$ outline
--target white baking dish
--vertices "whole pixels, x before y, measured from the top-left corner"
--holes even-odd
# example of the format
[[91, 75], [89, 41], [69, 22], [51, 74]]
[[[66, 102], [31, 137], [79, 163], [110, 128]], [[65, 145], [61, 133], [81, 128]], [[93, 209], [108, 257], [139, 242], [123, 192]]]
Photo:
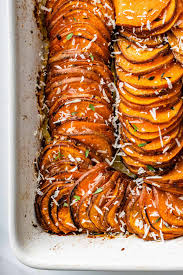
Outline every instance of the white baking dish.
[[32, 224], [36, 224], [33, 205], [36, 187], [36, 179], [34, 173], [33, 162], [39, 146], [38, 138], [34, 134], [38, 127], [39, 123], [35, 92], [36, 79], [37, 73], [40, 68], [40, 52], [42, 43], [40, 39], [33, 15], [34, 1], [30, 0], [9, 0], [10, 33], [9, 38], [11, 86], [10, 89], [10, 184], [9, 193], [9, 226], [11, 245], [18, 259], [25, 264], [32, 267], [50, 269], [99, 270], [183, 270], [183, 262], [182, 258], [183, 250], [183, 237], [173, 241], [161, 242], [145, 242], [133, 236], [126, 239], [121, 236], [114, 239], [106, 239], [100, 238], [92, 239], [85, 236], [52, 236], [43, 232], [40, 227], [35, 228]]

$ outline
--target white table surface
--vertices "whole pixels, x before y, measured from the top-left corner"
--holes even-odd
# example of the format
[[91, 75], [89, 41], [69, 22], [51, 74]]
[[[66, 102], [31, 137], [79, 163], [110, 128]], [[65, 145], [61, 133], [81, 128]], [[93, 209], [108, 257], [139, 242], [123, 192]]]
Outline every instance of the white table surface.
[[[7, 34], [7, 26], [8, 22], [7, 17], [7, 0], [0, 0], [0, 36], [1, 40], [0, 45], [0, 81], [1, 85], [0, 96], [0, 101], [1, 105], [0, 112], [0, 143], [1, 147], [0, 154], [0, 169], [1, 181], [0, 200], [1, 204], [0, 219], [0, 275], [8, 275], [47, 274], [52, 275], [57, 274], [68, 275], [89, 274], [87, 275], [120, 274], [126, 274], [127, 272], [115, 272], [117, 273], [107, 272], [89, 272], [84, 271], [80, 272], [68, 271], [54, 271], [34, 270], [23, 265], [17, 261], [12, 252], [9, 244], [8, 235], [8, 192], [7, 188], [8, 184], [8, 176], [8, 85], [9, 81], [8, 70], [8, 50], [7, 41], [8, 43]], [[183, 274], [183, 272], [176, 272], [177, 275]], [[134, 272], [129, 272], [127, 274], [137, 274]], [[169, 273], [167, 272], [161, 272], [162, 275]], [[137, 272], [139, 275], [145, 272]], [[152, 274], [154, 272], [148, 272], [148, 274]], [[174, 274], [175, 272], [171, 272], [168, 274]], [[159, 272], [155, 273], [158, 274]]]

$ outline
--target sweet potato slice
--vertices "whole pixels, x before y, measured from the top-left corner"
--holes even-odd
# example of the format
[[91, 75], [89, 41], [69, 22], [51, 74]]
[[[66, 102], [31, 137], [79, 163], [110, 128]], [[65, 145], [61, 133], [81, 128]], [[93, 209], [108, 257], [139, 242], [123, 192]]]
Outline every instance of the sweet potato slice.
[[124, 82], [126, 82], [131, 85], [138, 88], [155, 88], [153, 89], [160, 88], [168, 88], [168, 86], [171, 90], [173, 84], [178, 81], [183, 75], [183, 68], [177, 63], [171, 63], [166, 67], [142, 76], [139, 78], [138, 76], [132, 75], [128, 75], [130, 74], [125, 72], [121, 69], [117, 68], [117, 74], [120, 80]]
[[[103, 78], [106, 83], [113, 80], [113, 76], [112, 73], [106, 65], [102, 62], [93, 60], [92, 64], [91, 62], [90, 64], [87, 59], [87, 61], [74, 60], [76, 61], [71, 61], [67, 60], [69, 61], [64, 62], [64, 64], [59, 62], [53, 64], [50, 72], [48, 75], [48, 82], [55, 77], [71, 71], [71, 70], [78, 69], [82, 71], [87, 70], [91, 71], [96, 73]], [[84, 73], [83, 76], [85, 76]], [[87, 72], [86, 75], [87, 77]]]
[[58, 135], [62, 135], [66, 136], [67, 135], [74, 138], [74, 136], [78, 135], [95, 134], [95, 133], [99, 135], [101, 135], [100, 134], [113, 143], [114, 141], [114, 137], [113, 132], [111, 128], [105, 124], [89, 122], [81, 121], [74, 121], [74, 120], [65, 123], [57, 128], [54, 134]]
[[163, 45], [155, 48], [150, 49], [152, 50], [142, 48], [124, 38], [121, 37], [118, 41], [117, 44], [123, 56], [130, 62], [136, 64], [141, 63], [145, 63], [153, 60], [161, 54], [165, 53], [167, 52], [169, 47], [168, 44]]
[[[143, 140], [149, 141], [154, 139], [158, 137], [159, 137], [159, 131], [155, 132], [140, 132], [137, 125], [137, 128], [135, 127], [136, 125], [134, 124], [133, 126], [133, 121], [131, 124], [128, 120], [124, 120], [123, 123], [123, 124], [126, 129], [131, 135], [140, 139], [145, 139]], [[168, 133], [172, 131], [174, 129], [176, 129], [179, 124], [181, 120], [181, 118], [174, 123], [174, 124], [167, 128], [161, 130], [162, 139], [164, 140], [164, 136], [168, 136]]]
[[[113, 4], [112, 2], [107, 0], [106, 2], [102, 1], [98, 2], [92, 2], [87, 0], [83, 0], [79, 2], [84, 2], [86, 6], [87, 10], [87, 3], [91, 4], [94, 6], [93, 9], [94, 14], [96, 9], [101, 13], [101, 11], [105, 19], [106, 23], [106, 24], [109, 28], [111, 30], [112, 23], [111, 22], [112, 19], [113, 20], [114, 20], [114, 13]], [[67, 0], [63, 1], [57, 1], [54, 5], [53, 3], [52, 10], [52, 14], [48, 13], [47, 18], [47, 25], [49, 25], [50, 21], [51, 21], [54, 14], [60, 9], [62, 9], [63, 5], [69, 2], [70, 1]], [[73, 9], [75, 9], [75, 8], [72, 4]], [[78, 8], [77, 4], [76, 7], [77, 8]]]
[[[132, 147], [133, 146], [127, 146], [123, 147], [123, 150], [126, 155], [134, 159], [139, 160], [143, 163], [147, 165], [152, 165], [156, 164], [160, 162], [165, 164], [166, 162], [167, 164], [169, 163], [175, 159], [177, 157], [183, 146], [183, 141], [182, 139], [182, 143], [180, 139], [180, 146], [176, 146], [171, 150], [171, 154], [162, 154], [149, 156], [144, 154], [137, 153]], [[121, 144], [123, 145], [122, 141]]]
[[143, 191], [144, 192], [145, 190], [145, 194], [143, 194], [143, 200], [141, 194], [140, 203], [141, 207], [145, 213], [149, 222], [149, 223], [153, 229], [154, 227], [156, 233], [158, 234], [160, 239], [172, 239], [182, 234], [180, 229], [177, 230], [173, 228], [163, 220], [154, 202], [154, 198], [152, 190], [144, 188]]
[[181, 94], [181, 90], [176, 89], [171, 93], [169, 93], [162, 95], [154, 97], [141, 97], [135, 96], [126, 91], [125, 89], [118, 86], [118, 90], [123, 99], [124, 97], [125, 99], [125, 100], [131, 103], [138, 104], [136, 105], [142, 106], [142, 102], [144, 107], [152, 106], [153, 104], [157, 106], [155, 107], [161, 107], [161, 105], [165, 105], [168, 104], [169, 101], [173, 101], [176, 102], [179, 98]]
[[116, 64], [125, 71], [131, 73], [135, 75], [142, 75], [154, 71], [163, 67], [163, 66], [168, 64], [172, 62], [174, 57], [172, 53], [165, 55], [161, 55], [153, 60], [149, 62], [140, 64], [134, 64], [130, 62], [122, 55], [117, 55], [116, 58]]
[[[155, 197], [155, 200], [156, 206], [160, 215], [163, 219], [164, 221], [173, 226], [173, 228], [169, 229], [169, 226], [168, 229], [173, 231], [174, 232], [183, 234], [183, 219], [180, 215], [179, 204], [178, 198], [177, 196], [176, 205], [178, 207], [174, 208], [173, 207], [170, 198], [172, 199], [173, 198], [172, 194], [170, 197], [168, 197], [166, 192], [161, 191], [155, 188], [153, 188], [153, 193]], [[173, 212], [173, 211], [177, 213], [176, 216]], [[177, 212], [178, 210], [178, 214]]]
[[175, 59], [181, 63], [182, 65], [183, 63], [183, 55], [180, 54], [176, 52], [173, 52]]
[[[124, 116], [126, 116], [136, 118], [138, 119], [139, 118], [143, 119], [152, 123], [159, 124], [169, 123], [171, 120], [178, 116], [179, 112], [181, 111], [182, 105], [182, 100], [181, 100], [173, 106], [175, 107], [169, 110], [171, 111], [155, 109], [153, 110], [144, 112], [133, 109], [123, 103], [120, 103], [119, 110]], [[155, 113], [152, 113], [153, 112]]]
[[[146, 240], [152, 240], [152, 238], [149, 233], [149, 228], [148, 224], [146, 224], [142, 216], [141, 211], [139, 204], [139, 199], [138, 201], [139, 196], [135, 195], [130, 201], [127, 206], [126, 209], [126, 218], [127, 230], [131, 233], [135, 233], [137, 236]], [[146, 233], [147, 231], [148, 229], [148, 233]]]
[[[143, 107], [144, 112], [149, 112], [150, 110], [154, 110], [153, 108], [157, 109], [162, 111], [165, 110], [173, 109], [176, 104], [180, 101], [181, 97], [181, 91], [177, 97], [173, 96], [170, 98], [166, 100], [162, 101], [160, 100], [158, 103], [144, 104]], [[121, 94], [120, 96], [121, 100], [125, 105], [130, 107], [132, 109], [141, 112], [142, 110], [142, 104], [137, 104], [132, 101], [129, 101], [129, 98], [126, 96], [125, 98], [124, 94]]]
[[137, 35], [131, 33], [126, 30], [122, 29], [121, 31], [120, 29], [120, 35], [124, 37], [130, 41], [137, 44], [138, 45], [144, 46], [144, 45], [148, 47], [153, 48], [158, 46], [162, 44], [163, 43], [163, 39], [162, 36], [159, 36], [151, 38], [152, 37], [144, 38], [140, 38], [136, 36]]
[[48, 106], [49, 107], [50, 107], [60, 98], [66, 97], [71, 100], [78, 95], [78, 96], [82, 95], [84, 96], [85, 94], [88, 95], [100, 98], [102, 102], [109, 103], [112, 101], [111, 94], [110, 96], [109, 91], [104, 88], [102, 89], [100, 85], [96, 82], [89, 83], [85, 82], [85, 83], [78, 81], [79, 82], [75, 82], [61, 85], [58, 87], [56, 87], [48, 93], [46, 102]]
[[[147, 138], [151, 137], [151, 133], [153, 135], [157, 135], [157, 133], [161, 134], [167, 132], [174, 126], [179, 124], [181, 119], [182, 113], [182, 108], [177, 117], [176, 117], [169, 122], [168, 123], [156, 124], [142, 119], [134, 118], [124, 117], [122, 123], [123, 124], [124, 120], [126, 123], [127, 119], [131, 125], [132, 129], [133, 127], [133, 133], [134, 131], [136, 132], [135, 134], [137, 135], [137, 132], [141, 134], [141, 133], [145, 135], [143, 136], [150, 136]], [[121, 122], [121, 117], [120, 120]]]
[[99, 102], [96, 101], [98, 100], [93, 100], [78, 98], [78, 102], [71, 103], [66, 105], [63, 105], [58, 109], [52, 112], [50, 111], [50, 126], [52, 130], [54, 128], [56, 124], [60, 124], [66, 121], [74, 119], [78, 120], [85, 119], [86, 117], [87, 121], [90, 121], [104, 123], [106, 122], [104, 121], [109, 121], [109, 119], [111, 115], [111, 110], [105, 105]]
[[53, 15], [51, 20], [49, 28], [50, 27], [54, 26], [56, 23], [61, 21], [62, 17], [66, 15], [69, 11], [76, 10], [85, 10], [90, 12], [91, 13], [92, 13], [98, 18], [107, 26], [108, 22], [109, 24], [109, 18], [110, 16], [112, 21], [112, 16], [114, 21], [114, 14], [113, 9], [109, 10], [108, 8], [108, 15], [107, 12], [103, 10], [105, 9], [95, 8], [97, 7], [90, 2], [82, 1], [67, 1], [59, 8], [57, 10]]
[[[53, 197], [54, 200], [52, 204], [50, 212], [55, 225], [56, 223], [61, 232], [65, 233], [65, 234], [76, 231], [77, 230], [74, 224], [73, 225], [71, 228], [67, 228], [66, 225], [67, 225], [65, 221], [65, 220], [69, 219], [70, 214], [69, 212], [65, 212], [63, 218], [59, 217], [60, 209], [64, 208], [65, 210], [64, 202], [66, 205], [67, 198], [72, 185], [70, 186], [68, 186], [62, 190], [58, 192], [58, 190], [56, 191], [56, 195], [54, 196]], [[68, 207], [67, 208], [68, 210]]]
[[[94, 42], [90, 42], [93, 40], [86, 39], [78, 36], [72, 36], [72, 38], [68, 40], [66, 37], [64, 40], [63, 40], [55, 47], [50, 48], [50, 58], [49, 62], [51, 63], [60, 59], [60, 55], [61, 56], [63, 51], [74, 51], [79, 50], [81, 54], [89, 51], [93, 56], [98, 55], [103, 59], [106, 64], [107, 62], [109, 57], [103, 49], [102, 51], [102, 47], [98, 46], [98, 44]], [[75, 46], [72, 45], [74, 44]]]
[[176, 129], [169, 133], [169, 135], [167, 139], [163, 140], [163, 148], [161, 141], [159, 137], [150, 141], [146, 142], [148, 141], [141, 139], [139, 139], [131, 135], [130, 134], [124, 127], [123, 129], [123, 134], [128, 141], [132, 143], [135, 150], [139, 152], [145, 152], [149, 154], [153, 154], [156, 152], [157, 154], [161, 152], [164, 152], [165, 147], [166, 148], [166, 152], [170, 151], [173, 146], [174, 146], [176, 142], [175, 139], [178, 135], [179, 131], [179, 128]]
[[155, 36], [163, 34], [170, 30], [176, 23], [179, 19], [180, 16], [182, 12], [182, 1], [180, 0], [178, 0], [177, 5], [177, 7], [176, 12], [173, 18], [168, 24], [164, 25], [164, 27], [156, 31], [152, 32], [151, 31], [151, 36]]
[[125, 82], [123, 86], [125, 90], [129, 92], [131, 94], [135, 96], [137, 96], [141, 98], [144, 97], [157, 97], [158, 94], [160, 96], [171, 93], [176, 90], [180, 92], [182, 86], [180, 81], [179, 81], [172, 85], [173, 86], [172, 89], [154, 89], [150, 88], [146, 89], [142, 89], [132, 86]]
[[124, 26], [137, 27], [141, 27], [142, 25], [146, 25], [148, 21], [151, 22], [155, 20], [168, 5], [170, 1], [168, 0], [162, 1], [158, 0], [154, 1], [146, 1], [145, 5], [144, 6], [144, 1], [139, 1], [137, 2], [133, 0], [134, 1], [125, 1], [115, 0], [114, 3], [115, 8], [116, 12], [116, 24], [120, 26], [122, 25]]
[[79, 179], [76, 183], [72, 190], [70, 194], [69, 203], [73, 220], [76, 225], [79, 226], [79, 222], [77, 213], [79, 208], [80, 202], [83, 196], [88, 192], [90, 188], [90, 184], [94, 186], [95, 180], [95, 179], [99, 178], [99, 174], [101, 178], [101, 176], [104, 172], [105, 170], [106, 172], [107, 165], [106, 165], [102, 163], [100, 164], [98, 164], [93, 168], [88, 171], [81, 177]]
[[40, 211], [43, 218], [46, 223], [50, 229], [53, 233], [59, 233], [60, 231], [60, 230], [57, 225], [53, 222], [52, 217], [51, 218], [49, 210], [50, 208], [50, 204], [52, 200], [54, 204], [54, 196], [55, 192], [61, 188], [63, 189], [64, 187], [63, 182], [62, 184], [56, 183], [58, 184], [51, 185], [48, 189], [44, 194], [42, 197], [40, 204]]
[[[108, 200], [109, 195], [114, 187], [114, 183], [110, 180], [100, 188], [97, 189], [95, 193], [94, 193], [88, 209], [88, 213], [89, 217], [92, 222], [100, 232], [106, 232], [107, 228], [102, 225], [101, 220], [104, 215], [104, 212], [102, 211], [103, 207]], [[112, 176], [113, 178], [113, 175]]]
[[[165, 25], [169, 23], [173, 18], [175, 14], [177, 5], [177, 0], [170, 0], [169, 4], [168, 5], [161, 13], [158, 17], [156, 21], [156, 19], [152, 22], [151, 22], [150, 26], [150, 30], [153, 31], [161, 28]], [[149, 30], [146, 25], [144, 28], [143, 26], [143, 31], [149, 31]]]
[[[99, 173], [97, 178], [96, 178], [94, 182], [90, 182], [88, 191], [83, 197], [80, 203], [78, 211], [78, 218], [80, 226], [80, 227], [90, 231], [91, 232], [103, 232], [103, 230], [100, 226], [99, 229], [94, 222], [90, 219], [89, 208], [92, 203], [92, 198], [95, 193], [99, 190], [101, 190], [98, 188], [103, 188], [106, 182], [110, 179], [111, 175], [111, 172], [107, 171], [109, 172], [105, 172], [105, 174]], [[96, 205], [95, 204], [95, 208], [98, 214], [100, 214], [102, 213], [100, 208]]]
[[111, 40], [110, 39], [110, 34], [104, 23], [101, 19], [96, 16], [91, 12], [88, 10], [87, 10], [76, 9], [69, 12], [60, 18], [60, 19], [49, 32], [49, 37], [55, 37], [57, 34], [58, 26], [60, 28], [66, 25], [70, 24], [87, 22], [91, 25], [98, 29], [107, 41]]
[[[173, 184], [171, 185], [178, 183], [182, 183], [183, 181], [183, 162], [181, 157], [180, 159], [178, 159], [176, 163], [174, 168], [165, 175], [159, 178], [155, 178], [154, 177], [153, 182], [156, 182], [157, 184], [161, 183], [162, 184]], [[147, 182], [149, 182], [152, 180], [150, 179], [146, 179]]]
[[120, 223], [118, 222], [119, 214], [119, 210], [122, 205], [123, 207], [123, 202], [126, 189], [128, 182], [125, 177], [123, 180], [123, 175], [121, 175], [121, 177], [117, 180], [121, 182], [119, 186], [118, 193], [117, 195], [108, 207], [109, 210], [106, 212], [105, 217], [106, 222], [108, 225], [110, 229], [110, 231], [114, 232], [118, 232], [123, 231], [120, 226], [121, 222]]

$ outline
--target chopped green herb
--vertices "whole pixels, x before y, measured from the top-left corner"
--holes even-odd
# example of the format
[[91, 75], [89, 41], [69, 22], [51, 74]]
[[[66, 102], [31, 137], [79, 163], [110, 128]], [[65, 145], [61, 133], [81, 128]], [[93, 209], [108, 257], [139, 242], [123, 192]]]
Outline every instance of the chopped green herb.
[[155, 222], [154, 223], [154, 224], [160, 221], [161, 217], [160, 217], [158, 218], [157, 218]]
[[57, 157], [56, 155], [55, 160], [59, 159], [64, 156], [60, 154], [62, 153], [59, 151]]
[[72, 19], [76, 22], [77, 21], [76, 18], [74, 18]]
[[103, 191], [103, 189], [102, 188], [98, 188], [94, 193], [95, 194], [97, 194]]
[[150, 12], [153, 10], [153, 9], [152, 8], [147, 11]]
[[166, 73], [162, 73], [161, 78], [162, 80], [163, 78], [165, 74]]
[[171, 110], [175, 110], [175, 108], [173, 107], [171, 107]]
[[74, 195], [75, 200], [78, 201], [81, 199], [80, 196]]
[[95, 111], [95, 108], [93, 104], [89, 104], [89, 108], [93, 111]]
[[69, 40], [73, 37], [73, 33], [71, 33], [67, 35], [66, 38], [68, 40]]
[[150, 141], [144, 143], [138, 144], [139, 147], [143, 147], [151, 142], [148, 142]]
[[155, 76], [152, 76], [147, 79], [151, 81], [154, 80]]
[[88, 148], [85, 152], [85, 156], [88, 157], [89, 153], [89, 152]]
[[71, 115], [74, 116], [78, 113], [76, 112], [72, 112]]
[[131, 47], [131, 45], [129, 45], [125, 48], [127, 49]]
[[132, 126], [133, 126], [135, 132], [138, 130], [137, 126], [133, 124]]
[[64, 202], [63, 206], [66, 207], [68, 207], [68, 203]]
[[138, 79], [139, 80], [140, 80], [141, 76], [139, 74]]
[[91, 52], [89, 55], [92, 61], [94, 61], [94, 57]]
[[155, 172], [155, 168], [150, 165], [147, 165], [148, 170], [154, 172]]

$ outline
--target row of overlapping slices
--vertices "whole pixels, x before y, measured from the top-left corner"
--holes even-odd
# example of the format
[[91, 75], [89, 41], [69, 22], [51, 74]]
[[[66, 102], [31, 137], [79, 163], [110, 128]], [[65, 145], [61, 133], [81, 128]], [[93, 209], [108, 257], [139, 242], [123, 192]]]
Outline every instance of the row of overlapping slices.
[[176, 59], [183, 64], [183, 14], [182, 14], [179, 19], [175, 25], [167, 35], [169, 44], [170, 44], [172, 50]]
[[130, 170], [136, 174], [166, 173], [167, 169], [171, 168], [183, 146], [182, 109], [181, 89], [182, 85], [180, 80], [183, 75], [183, 69], [180, 63], [176, 62], [170, 50], [169, 43], [161, 44], [160, 40], [152, 40], [152, 45], [150, 48], [150, 43], [143, 47], [134, 42], [123, 34], [123, 37], [119, 37], [114, 49], [116, 56], [116, 68], [118, 79], [118, 85], [121, 101], [119, 106], [120, 118], [123, 128], [123, 140], [121, 141], [124, 153], [126, 154], [123, 159]]
[[182, 11], [183, 11], [183, 5], [182, 0], [155, 0], [153, 1], [149, 0], [143, 1], [139, 1], [131, 0], [133, 1], [123, 0], [114, 0], [114, 4], [116, 12], [116, 24], [124, 27], [130, 32], [137, 35], [139, 37], [152, 37], [160, 35], [165, 33], [172, 28], [177, 21], [178, 21]]
[[92, 59], [85, 54], [81, 56], [79, 55], [72, 59], [65, 59], [49, 64], [46, 88], [45, 86], [46, 103], [49, 108], [49, 114], [48, 112], [50, 130], [52, 136], [60, 135], [61, 136], [71, 137], [86, 144], [90, 148], [103, 156], [104, 161], [106, 157], [111, 161], [112, 153], [112, 144], [114, 144], [114, 137], [112, 125], [112, 98], [110, 89], [110, 85], [113, 81], [113, 76], [107, 65], [99, 58]]
[[[107, 164], [101, 163], [92, 168], [91, 152], [89, 157], [76, 153], [79, 163], [79, 155], [82, 160], [76, 169], [65, 162], [64, 163], [64, 167], [61, 168], [61, 160], [60, 160], [56, 150], [45, 148], [40, 164], [41, 165], [40, 170], [44, 179], [40, 185], [38, 193], [36, 197], [35, 204], [37, 219], [45, 230], [53, 233], [60, 234], [74, 232], [93, 232], [97, 233], [108, 232], [125, 232], [124, 222], [120, 214], [122, 210], [121, 206], [123, 205], [125, 191], [130, 180], [125, 175], [111, 169]], [[63, 152], [62, 145], [59, 152], [68, 154], [71, 149], [70, 147]], [[77, 151], [81, 150], [81, 144], [77, 144]], [[53, 157], [58, 158], [53, 162]]]
[[126, 213], [126, 222], [128, 231], [135, 234], [141, 238], [147, 240], [168, 239], [172, 239], [183, 235], [183, 198], [182, 194], [175, 194], [168, 192], [161, 191], [160, 189], [146, 185], [144, 183], [142, 190], [138, 190], [136, 186], [133, 191], [135, 191], [128, 196], [124, 209]]
[[78, 1], [58, 0], [56, 1], [52, 0], [47, 0], [47, 9], [50, 10], [47, 14], [46, 19], [46, 24], [48, 33], [48, 37], [50, 41], [50, 55], [51, 61], [56, 60], [62, 56], [67, 56], [69, 50], [71, 50], [73, 54], [79, 53], [90, 52], [95, 56], [100, 56], [106, 63], [110, 55], [108, 47], [111, 40], [111, 33], [114, 26], [114, 10], [112, 1], [110, 0], [89, 1], [85, 0]]

